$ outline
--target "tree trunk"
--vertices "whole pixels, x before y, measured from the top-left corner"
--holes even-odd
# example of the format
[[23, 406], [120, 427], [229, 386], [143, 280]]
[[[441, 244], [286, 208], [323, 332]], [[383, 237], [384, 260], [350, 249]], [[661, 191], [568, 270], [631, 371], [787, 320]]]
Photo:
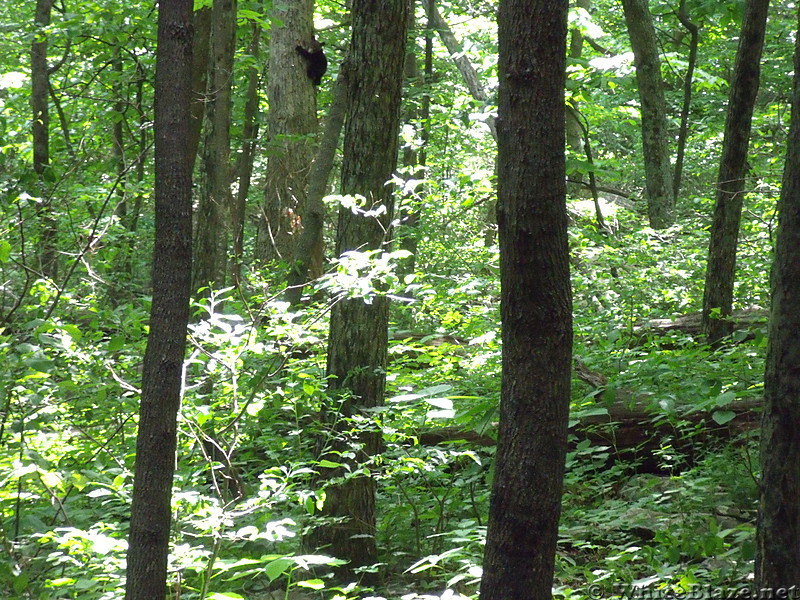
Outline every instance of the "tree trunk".
[[[423, 0], [423, 5], [428, 16], [428, 29], [436, 29], [442, 42], [445, 46], [459, 71], [471, 95], [476, 101], [485, 105], [489, 102], [488, 96], [484, 89], [477, 72], [467, 57], [462, 45], [457, 39], [437, 8], [434, 0]], [[486, 222], [486, 228], [484, 238], [484, 242], [487, 247], [493, 245], [496, 237], [496, 202], [492, 199], [487, 203]], [[494, 140], [497, 141], [496, 121], [493, 115], [487, 114], [485, 121]]]
[[686, 142], [688, 138], [690, 112], [693, 87], [693, 76], [697, 60], [697, 54], [699, 42], [699, 27], [690, 18], [686, 9], [685, 0], [681, 0], [677, 14], [678, 19], [690, 34], [690, 43], [687, 70], [684, 79], [684, 92], [679, 131], [673, 181], [673, 197], [678, 198], [681, 185]]
[[742, 25], [742, 29], [730, 92], [712, 225], [703, 301], [704, 330], [709, 342], [714, 344], [732, 332], [732, 325], [728, 319], [732, 309], [738, 239], [744, 193], [744, 182], [752, 116], [759, 86], [761, 53], [763, 49], [769, 0], [747, 0]]
[[[421, 214], [420, 206], [427, 186], [424, 180], [426, 176], [427, 148], [430, 135], [430, 86], [433, 70], [433, 41], [431, 33], [432, 17], [435, 1], [429, 0], [427, 25], [424, 38], [424, 70], [421, 75], [417, 62], [417, 43], [410, 43], [407, 49], [405, 67], [405, 78], [415, 100], [406, 99], [405, 106], [404, 122], [418, 131], [413, 140], [407, 143], [403, 149], [403, 175], [406, 189], [414, 182], [413, 189], [407, 189], [401, 202], [396, 242], [399, 247], [409, 253], [409, 257], [403, 260], [398, 267], [398, 276], [410, 275], [416, 271], [416, 258], [419, 242], [418, 228]], [[414, 12], [415, 0], [411, 1], [409, 31], [415, 31], [416, 27]], [[415, 32], [410, 39], [417, 38]], [[421, 141], [416, 146], [416, 139]]]
[[[580, 119], [580, 108], [578, 100], [573, 96], [567, 101], [575, 110], [566, 110], [566, 145], [573, 156], [583, 157], [585, 153], [583, 144], [584, 140], [584, 127]], [[582, 55], [583, 45], [583, 35], [580, 28], [575, 25], [569, 33], [568, 56], [571, 61], [579, 61]], [[582, 185], [584, 173], [579, 169], [568, 173], [568, 189], [571, 195], [579, 196], [585, 193]], [[590, 6], [590, 0], [576, 0], [575, 7], [588, 13]], [[580, 91], [586, 94], [586, 89]]]
[[571, 368], [572, 325], [566, 213], [564, 99], [568, 1], [564, 0], [501, 0], [499, 18], [498, 215], [500, 254], [502, 339], [502, 383], [499, 433], [480, 596], [481, 600], [547, 600], [551, 598], [567, 439]]
[[237, 166], [238, 178], [238, 189], [231, 213], [232, 250], [231, 273], [233, 282], [238, 286], [241, 280], [241, 266], [244, 250], [244, 230], [247, 198], [249, 194], [258, 132], [259, 89], [261, 81], [261, 71], [259, 67], [258, 58], [260, 46], [261, 24], [253, 20], [251, 27], [252, 36], [248, 52], [253, 60], [249, 67], [247, 77], [247, 89], [242, 128], [242, 147]]
[[204, 6], [193, 13], [193, 20], [194, 36], [193, 40], [192, 91], [191, 118], [190, 125], [189, 148], [190, 161], [194, 164], [198, 153], [206, 110], [206, 97], [208, 78], [212, 16], [212, 10], [210, 6]]
[[307, 60], [296, 50], [298, 46], [306, 47], [314, 37], [313, 26], [313, 0], [298, 0], [289, 4], [275, 4], [272, 13], [272, 20], [282, 22], [284, 26], [271, 28], [269, 70], [267, 96], [269, 101], [267, 150], [268, 156], [264, 204], [258, 223], [259, 229], [256, 252], [257, 260], [290, 260], [295, 242], [302, 228], [302, 217], [304, 212], [309, 169], [314, 158], [315, 134], [318, 128], [316, 110], [315, 87], [306, 72]]
[[214, 0], [212, 10], [212, 25], [210, 49], [210, 69], [206, 102], [206, 130], [202, 153], [202, 174], [204, 178], [201, 186], [197, 214], [194, 284], [195, 289], [210, 285], [216, 288], [224, 287], [226, 260], [226, 237], [225, 216], [232, 207], [230, 148], [231, 96], [236, 35], [237, 0]]
[[33, 168], [39, 179], [44, 202], [40, 210], [39, 266], [43, 276], [53, 279], [57, 276], [57, 251], [56, 247], [57, 225], [52, 208], [52, 199], [45, 197], [50, 187], [47, 182], [53, 180], [50, 174], [49, 107], [49, 85], [48, 44], [47, 35], [44, 30], [50, 23], [53, 0], [36, 0], [34, 24], [37, 29], [34, 40], [31, 45], [31, 95], [33, 151]]
[[[795, 45], [793, 98], [786, 161], [778, 207], [779, 223], [772, 277], [772, 297], [764, 392], [765, 400], [761, 424], [761, 478], [755, 573], [757, 589], [771, 588], [775, 598], [777, 589], [792, 590], [800, 581], [800, 454], [800, 328], [800, 75], [800, 35]], [[798, 10], [798, 30], [800, 34], [800, 14]]]
[[646, 179], [649, 223], [652, 228], [661, 229], [671, 226], [674, 222], [674, 207], [675, 199], [673, 195], [668, 136], [668, 127], [657, 40], [653, 23], [647, 0], [622, 0], [623, 7], [634, 57], [634, 62], [640, 99], [643, 155]]
[[159, 600], [166, 597], [167, 562], [171, 512], [171, 494], [176, 457], [177, 423], [191, 290], [192, 186], [189, 153], [192, 47], [192, 0], [161, 0], [159, 5], [155, 97], [155, 242], [153, 258], [153, 295], [149, 336], [143, 364], [142, 387], [127, 561], [126, 600]]
[[[384, 206], [386, 211], [379, 217], [356, 215], [348, 208], [339, 210], [336, 255], [355, 250], [364, 251], [382, 249], [388, 241], [388, 230], [393, 210], [392, 191], [388, 184], [397, 165], [399, 116], [403, 77], [409, 4], [407, 0], [354, 0], [352, 7], [352, 36], [350, 56], [353, 71], [348, 78], [348, 117], [346, 122], [342, 174], [342, 194], [363, 196], [366, 210]], [[327, 370], [331, 395], [342, 397], [337, 409], [342, 417], [354, 415], [364, 408], [376, 407], [383, 403], [386, 374], [389, 299], [380, 295], [368, 303], [359, 298], [341, 300], [334, 305], [331, 315]], [[349, 559], [348, 570], [377, 562], [375, 499], [375, 482], [371, 476], [357, 476], [327, 488], [326, 515], [344, 518], [341, 522], [322, 527], [314, 534], [337, 557]], [[365, 431], [358, 437], [363, 447], [353, 466], [354, 473], [379, 451], [382, 435], [377, 431]], [[337, 417], [338, 426], [352, 427]]]
[[309, 174], [308, 192], [302, 230], [294, 247], [285, 299], [294, 306], [301, 302], [305, 285], [314, 277], [316, 263], [321, 251], [326, 210], [323, 200], [336, 153], [347, 109], [347, 96], [350, 62], [348, 58], [341, 63], [338, 77], [334, 86], [323, 135]]

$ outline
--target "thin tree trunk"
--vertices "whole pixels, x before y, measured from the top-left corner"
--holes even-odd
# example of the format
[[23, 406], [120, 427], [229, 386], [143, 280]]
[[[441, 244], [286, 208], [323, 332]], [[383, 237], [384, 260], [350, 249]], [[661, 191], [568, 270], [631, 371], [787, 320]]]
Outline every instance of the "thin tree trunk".
[[661, 73], [657, 39], [647, 0], [622, 0], [623, 7], [634, 57], [634, 61], [640, 100], [643, 155], [646, 179], [649, 224], [653, 229], [661, 229], [671, 226], [674, 222], [674, 210], [675, 198], [673, 194], [668, 135], [668, 125]]
[[304, 288], [308, 282], [310, 273], [319, 253], [319, 246], [322, 241], [326, 210], [323, 201], [347, 111], [348, 74], [351, 62], [348, 58], [340, 64], [340, 71], [333, 89], [332, 97], [322, 138], [309, 174], [309, 184], [302, 230], [295, 246], [285, 299], [293, 305], [300, 304]]
[[685, 151], [689, 128], [689, 122], [693, 85], [693, 76], [696, 65], [699, 40], [699, 28], [690, 18], [686, 10], [685, 0], [681, 0], [677, 13], [677, 17], [690, 34], [690, 43], [687, 70], [684, 79], [684, 92], [677, 146], [673, 183], [673, 197], [678, 198], [681, 185]]
[[[490, 101], [478, 74], [464, 51], [462, 44], [459, 42], [435, 5], [435, 1], [423, 0], [423, 5], [428, 13], [431, 27], [437, 31], [441, 40], [445, 46], [462, 76], [471, 96], [479, 102], [486, 104]], [[493, 138], [497, 141], [495, 117], [488, 114], [485, 121]]]
[[[421, 214], [420, 199], [425, 196], [426, 159], [430, 128], [430, 85], [433, 69], [433, 41], [431, 32], [432, 16], [435, 0], [429, 0], [428, 16], [424, 39], [424, 69], [421, 75], [417, 63], [417, 43], [410, 44], [406, 54], [405, 77], [408, 85], [416, 91], [412, 94], [421, 99], [412, 101], [407, 99], [405, 122], [419, 129], [419, 135], [414, 137], [414, 141], [407, 143], [403, 150], [404, 177], [407, 189], [412, 181], [417, 183], [413, 188], [407, 190], [401, 204], [396, 242], [399, 247], [409, 253], [409, 257], [402, 261], [398, 268], [398, 275], [402, 277], [414, 273], [416, 269], [416, 257], [419, 243], [418, 228]], [[416, 0], [409, 0], [411, 22], [409, 26], [410, 32], [415, 30], [414, 8]], [[415, 145], [417, 136], [420, 141], [419, 147]]]
[[800, 333], [800, 74], [800, 11], [798, 11], [798, 34], [795, 45], [793, 98], [786, 160], [778, 209], [779, 221], [772, 277], [772, 296], [761, 428], [761, 480], [755, 568], [755, 583], [758, 590], [771, 589], [773, 597], [780, 597], [776, 590], [790, 591], [786, 597], [791, 597], [800, 580], [800, 461]]
[[[41, 194], [45, 196], [49, 187], [50, 150], [49, 131], [50, 122], [49, 111], [49, 66], [47, 61], [48, 47], [47, 35], [44, 30], [50, 23], [53, 0], [36, 0], [34, 24], [37, 29], [34, 40], [31, 45], [31, 95], [33, 151], [33, 166], [40, 182]], [[51, 279], [57, 278], [58, 269], [56, 241], [57, 235], [57, 224], [53, 212], [51, 199], [47, 198], [43, 203], [40, 212], [39, 264], [42, 275]]]
[[499, 432], [480, 595], [481, 600], [551, 600], [567, 441], [567, 426], [570, 398], [572, 326], [565, 179], [564, 91], [568, 1], [564, 0], [501, 0], [499, 18], [498, 179], [502, 338], [502, 383]]
[[747, 0], [742, 25], [742, 29], [731, 86], [717, 186], [715, 207], [712, 221], [703, 302], [703, 326], [708, 342], [714, 345], [732, 332], [732, 324], [729, 319], [732, 310], [738, 240], [744, 194], [746, 163], [753, 112], [758, 91], [760, 75], [760, 63], [764, 42], [769, 0]]
[[264, 202], [258, 224], [259, 229], [255, 257], [260, 261], [292, 259], [296, 240], [303, 227], [309, 170], [314, 157], [315, 135], [318, 128], [316, 109], [315, 86], [306, 73], [307, 61], [297, 50], [297, 46], [308, 47], [314, 37], [313, 24], [313, 0], [298, 0], [289, 4], [275, 4], [272, 10], [273, 19], [283, 23], [282, 27], [271, 29], [269, 50], [270, 54], [267, 93], [270, 109], [268, 115], [268, 140], [266, 144], [268, 155]]
[[[566, 110], [566, 145], [570, 152], [577, 157], [586, 154], [583, 145], [584, 137], [584, 127], [580, 120], [580, 108], [578, 100], [573, 96], [568, 99], [568, 104], [576, 110]], [[583, 34], [578, 26], [572, 28], [569, 35], [568, 56], [572, 61], [577, 61], [582, 57], [583, 43]], [[584, 194], [583, 186], [584, 174], [580, 169], [568, 173], [568, 188], [571, 194], [580, 195]], [[576, 0], [575, 7], [587, 11], [590, 7], [590, 0]]]
[[247, 198], [249, 194], [257, 139], [259, 129], [257, 120], [259, 100], [258, 93], [261, 81], [261, 71], [258, 66], [261, 32], [261, 24], [253, 20], [251, 27], [252, 37], [248, 51], [252, 59], [247, 76], [247, 91], [243, 117], [242, 138], [242, 147], [238, 163], [238, 190], [231, 212], [232, 252], [231, 273], [233, 281], [237, 286], [241, 283], [241, 265], [244, 249], [244, 230]]
[[189, 151], [190, 159], [193, 166], [198, 154], [206, 109], [206, 98], [208, 83], [212, 20], [212, 6], [204, 6], [193, 13], [193, 21], [194, 32], [193, 45], [192, 86], [192, 99], [189, 144]]
[[141, 397], [127, 562], [126, 600], [163, 600], [166, 596], [167, 563], [171, 513], [171, 496], [176, 457], [177, 423], [191, 290], [192, 232], [191, 167], [189, 153], [192, 45], [192, 0], [161, 0], [159, 5], [155, 97], [155, 244], [153, 258], [153, 296], [149, 336], [143, 364]]
[[208, 285], [218, 288], [224, 286], [226, 261], [226, 237], [225, 216], [232, 206], [230, 148], [231, 97], [236, 33], [237, 0], [214, 0], [212, 11], [212, 22], [209, 85], [206, 97], [206, 130], [202, 153], [202, 173], [204, 177], [198, 205], [196, 230], [194, 288], [198, 289]]
[[[136, 108], [139, 119], [138, 124], [138, 144], [135, 173], [137, 193], [133, 205], [133, 209], [127, 225], [130, 233], [136, 233], [138, 226], [138, 221], [144, 201], [145, 196], [142, 185], [144, 181], [148, 144], [148, 116], [144, 104], [144, 90], [145, 76], [141, 65], [137, 65], [136, 98]], [[190, 147], [189, 153], [193, 152]]]
[[[473, 98], [480, 103], [487, 104], [489, 100], [477, 72], [466, 55], [462, 46], [436, 7], [435, 0], [421, 0], [428, 16], [428, 29], [435, 29], [461, 74], [468, 89]], [[484, 239], [485, 246], [493, 245], [496, 235], [496, 203], [493, 198], [487, 203], [486, 228]], [[497, 141], [496, 120], [493, 115], [487, 114], [485, 122], [495, 142]]]
[[[388, 184], [397, 165], [399, 121], [409, 4], [407, 0], [353, 0], [352, 10], [351, 74], [348, 78], [348, 118], [346, 123], [342, 175], [342, 193], [364, 197], [364, 210], [386, 208], [381, 216], [356, 215], [349, 209], [340, 209], [337, 233], [337, 256], [352, 250], [366, 251], [383, 249], [388, 240], [393, 210], [392, 191]], [[383, 403], [386, 375], [389, 299], [379, 295], [367, 303], [362, 299], [342, 299], [334, 305], [331, 315], [327, 370], [330, 396], [342, 398], [337, 411], [345, 418]], [[375, 499], [375, 481], [370, 475], [347, 478], [343, 483], [328, 486], [325, 513], [342, 521], [319, 528], [314, 537], [337, 557], [349, 559], [348, 570], [377, 562]], [[369, 430], [361, 433], [358, 440], [362, 445], [352, 471], [369, 466], [369, 459], [378, 452], [381, 444], [381, 432]], [[340, 427], [345, 425], [341, 418], [336, 419]]]

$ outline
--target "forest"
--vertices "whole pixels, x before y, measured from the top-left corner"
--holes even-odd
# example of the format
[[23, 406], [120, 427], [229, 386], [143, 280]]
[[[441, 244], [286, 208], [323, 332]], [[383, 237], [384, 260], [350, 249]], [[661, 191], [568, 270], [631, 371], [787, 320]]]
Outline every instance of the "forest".
[[800, 6], [784, 0], [137, 0], [31, 0], [0, 5], [0, 598], [107, 600], [621, 600], [800, 598]]

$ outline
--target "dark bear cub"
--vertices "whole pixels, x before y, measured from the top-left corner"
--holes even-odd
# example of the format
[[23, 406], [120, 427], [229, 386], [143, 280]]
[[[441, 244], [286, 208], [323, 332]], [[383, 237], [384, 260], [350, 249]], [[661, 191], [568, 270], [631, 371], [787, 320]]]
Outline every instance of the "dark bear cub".
[[323, 44], [318, 41], [313, 37], [311, 41], [305, 47], [302, 45], [296, 45], [296, 51], [306, 60], [307, 64], [306, 71], [307, 75], [312, 81], [315, 86], [320, 85], [322, 77], [325, 73], [327, 69], [328, 62], [323, 50]]

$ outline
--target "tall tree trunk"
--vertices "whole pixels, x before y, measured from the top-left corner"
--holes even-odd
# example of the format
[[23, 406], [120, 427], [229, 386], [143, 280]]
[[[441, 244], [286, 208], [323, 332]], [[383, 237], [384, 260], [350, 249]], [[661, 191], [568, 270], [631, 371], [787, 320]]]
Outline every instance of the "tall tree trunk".
[[746, 0], [742, 28], [730, 92], [711, 232], [703, 302], [703, 328], [709, 342], [714, 344], [733, 331], [733, 325], [729, 319], [732, 309], [738, 239], [744, 193], [747, 155], [753, 111], [758, 91], [760, 75], [760, 63], [764, 42], [769, 0]]
[[678, 198], [681, 185], [686, 142], [688, 138], [690, 113], [693, 85], [693, 76], [697, 60], [697, 54], [699, 42], [699, 27], [690, 18], [686, 9], [685, 0], [681, 0], [677, 13], [678, 19], [690, 34], [690, 43], [687, 70], [684, 79], [684, 92], [677, 146], [677, 150], [673, 178], [673, 197]]
[[238, 286], [241, 281], [241, 265], [244, 249], [244, 232], [247, 198], [249, 194], [258, 132], [258, 121], [259, 89], [261, 81], [261, 71], [258, 60], [262, 25], [254, 20], [251, 24], [251, 31], [252, 37], [248, 51], [252, 60], [248, 70], [247, 79], [247, 88], [243, 119], [242, 134], [242, 147], [237, 166], [238, 178], [238, 191], [231, 210], [232, 256], [230, 272], [234, 283]]
[[224, 286], [226, 265], [226, 237], [225, 216], [232, 209], [230, 147], [231, 96], [236, 35], [237, 0], [214, 0], [212, 10], [212, 23], [208, 85], [208, 92], [206, 96], [206, 128], [202, 154], [202, 171], [203, 179], [198, 206], [196, 230], [194, 288], [209, 285], [218, 288]]
[[273, 19], [283, 23], [282, 27], [272, 28], [269, 49], [270, 56], [267, 92], [270, 109], [268, 115], [268, 140], [266, 146], [268, 154], [264, 204], [258, 223], [259, 228], [256, 251], [257, 260], [291, 259], [297, 237], [302, 229], [302, 217], [304, 212], [309, 170], [314, 157], [315, 140], [313, 139], [318, 127], [316, 111], [315, 87], [306, 73], [306, 60], [297, 50], [297, 46], [306, 47], [314, 37], [313, 24], [313, 0], [298, 0], [289, 4], [275, 4], [272, 10]]
[[674, 222], [674, 210], [675, 198], [673, 194], [668, 135], [668, 126], [657, 40], [653, 23], [647, 0], [622, 0], [625, 17], [633, 52], [640, 100], [643, 155], [646, 179], [649, 223], [652, 228], [659, 229], [671, 226]]
[[313, 274], [323, 236], [326, 208], [323, 200], [336, 153], [347, 110], [347, 93], [351, 60], [347, 59], [340, 64], [339, 74], [335, 83], [323, 133], [318, 150], [310, 171], [307, 197], [302, 229], [294, 248], [285, 299], [293, 305], [299, 304], [302, 300], [304, 288]]
[[[115, 162], [117, 181], [115, 215], [120, 225], [127, 229], [130, 221], [129, 212], [127, 177], [126, 173], [128, 169], [124, 138], [126, 105], [125, 98], [124, 65], [121, 46], [114, 49], [114, 56], [112, 66], [114, 71], [115, 79], [113, 90], [116, 97], [112, 114], [112, 150]], [[133, 239], [129, 238], [125, 243], [121, 244], [119, 251], [115, 259], [114, 271], [123, 276], [118, 278], [117, 286], [130, 279], [132, 266], [131, 255], [133, 248]]]
[[189, 153], [192, 46], [192, 0], [161, 0], [159, 5], [155, 97], [155, 240], [153, 259], [153, 295], [149, 336], [143, 364], [142, 387], [127, 561], [126, 600], [160, 600], [166, 597], [167, 562], [171, 512], [171, 494], [176, 457], [177, 423], [191, 290], [192, 232], [191, 167]]
[[[44, 30], [50, 23], [53, 0], [36, 0], [34, 24], [37, 29], [31, 48], [31, 95], [33, 151], [33, 166], [40, 182], [40, 193], [45, 197], [50, 187], [47, 182], [52, 179], [49, 174], [50, 163], [49, 118], [49, 85], [48, 44], [47, 35]], [[51, 198], [45, 198], [40, 211], [39, 267], [42, 275], [53, 280], [57, 275], [57, 251], [56, 247], [57, 225], [53, 212]]]
[[794, 81], [790, 129], [781, 193], [778, 205], [779, 222], [772, 276], [772, 296], [761, 429], [761, 480], [755, 568], [756, 589], [771, 589], [775, 598], [777, 589], [791, 590], [800, 582], [800, 450], [800, 338], [800, 209], [800, 13], [799, 9], [794, 62]]
[[481, 600], [551, 600], [552, 586], [566, 451], [570, 388], [572, 329], [565, 180], [564, 90], [568, 0], [501, 0], [499, 11], [498, 212], [500, 255], [502, 336], [502, 384], [499, 433], [480, 595]]
[[[392, 190], [388, 184], [397, 165], [400, 99], [402, 90], [409, 2], [405, 0], [354, 0], [352, 7], [352, 35], [350, 57], [353, 71], [348, 78], [348, 116], [345, 128], [342, 180], [342, 194], [363, 196], [366, 210], [384, 206], [386, 211], [379, 217], [356, 215], [348, 208], [339, 211], [336, 252], [338, 256], [353, 250], [380, 250], [386, 243], [393, 210]], [[361, 299], [343, 299], [334, 305], [331, 315], [327, 370], [331, 396], [342, 396], [338, 410], [343, 418], [383, 404], [386, 374], [389, 299], [381, 295], [368, 303]], [[375, 481], [370, 475], [353, 477], [327, 488], [326, 515], [343, 518], [341, 522], [327, 525], [316, 532], [316, 536], [336, 557], [350, 559], [349, 569], [377, 562], [375, 499]], [[360, 435], [362, 449], [355, 461], [354, 472], [378, 452], [381, 442], [381, 432], [369, 431]]]

